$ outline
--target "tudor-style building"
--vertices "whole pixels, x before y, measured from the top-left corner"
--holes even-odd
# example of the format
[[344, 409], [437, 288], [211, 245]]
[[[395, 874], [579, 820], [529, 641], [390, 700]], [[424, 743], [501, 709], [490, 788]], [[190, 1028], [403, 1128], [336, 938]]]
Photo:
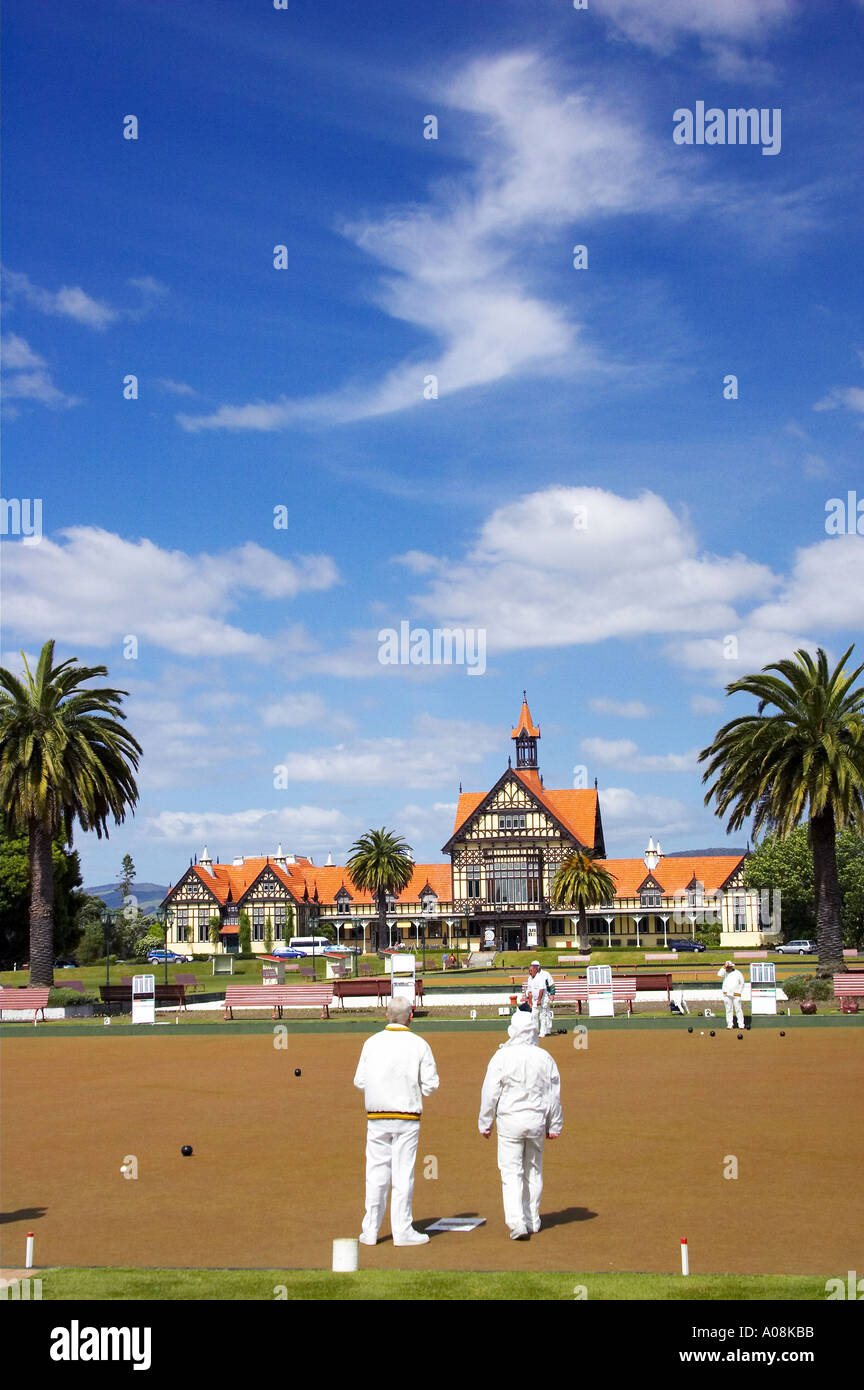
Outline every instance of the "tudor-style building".
[[[664, 855], [652, 837], [642, 859], [607, 859], [597, 787], [548, 789], [539, 770], [537, 747], [540, 736], [524, 696], [519, 719], [511, 734], [516, 756], [488, 793], [460, 793], [453, 833], [443, 849], [450, 862], [416, 865], [408, 886], [387, 904], [388, 945], [411, 947], [523, 950], [534, 947], [617, 946], [670, 947], [704, 923], [720, 921], [720, 947], [760, 947], [780, 940], [779, 912], [772, 918], [765, 900], [742, 883], [746, 854], [736, 850]], [[240, 911], [249, 914], [253, 951], [265, 954], [268, 935], [276, 945], [332, 924], [338, 942], [369, 948], [377, 914], [372, 894], [356, 889], [345, 866], [315, 866], [310, 858], [283, 853], [281, 845], [273, 856], [238, 857], [229, 864], [213, 863], [206, 850], [165, 897], [169, 945], [205, 954], [237, 950]], [[588, 933], [580, 939], [576, 915], [551, 904], [552, 883], [560, 866], [578, 848], [589, 852], [609, 871], [617, 885], [612, 900], [588, 911]], [[218, 917], [219, 945], [211, 942], [211, 922]]]
[[451, 856], [454, 910], [468, 921], [468, 935], [499, 951], [520, 950], [545, 944], [551, 908], [551, 886], [558, 869], [577, 848], [601, 857], [606, 853], [597, 789], [547, 789], [539, 772], [537, 746], [541, 731], [534, 724], [524, 697], [519, 719], [510, 736], [516, 746], [516, 765], [509, 759], [507, 769], [488, 793], [460, 793], [454, 831], [442, 851]]

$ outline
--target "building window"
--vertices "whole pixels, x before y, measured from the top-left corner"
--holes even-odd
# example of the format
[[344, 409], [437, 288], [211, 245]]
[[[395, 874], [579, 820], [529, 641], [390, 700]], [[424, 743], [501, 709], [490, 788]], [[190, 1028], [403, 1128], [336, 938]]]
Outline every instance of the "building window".
[[704, 904], [704, 885], [697, 883], [692, 887], [687, 889], [687, 905], [690, 907], [702, 907]]
[[467, 898], [481, 898], [481, 879], [478, 877], [473, 877], [469, 876], [467, 879]]
[[499, 830], [517, 830], [526, 828], [526, 813], [506, 813], [498, 816]]
[[737, 932], [743, 932], [747, 930], [746, 909], [746, 900], [742, 897], [737, 897], [733, 899], [733, 930]]
[[541, 877], [539, 856], [530, 854], [514, 857], [496, 857], [487, 864], [487, 901], [496, 904], [513, 906], [520, 905], [526, 906], [539, 904], [541, 900]]
[[657, 890], [643, 890], [640, 895], [640, 906], [644, 908], [657, 907], [661, 907], [661, 893]]

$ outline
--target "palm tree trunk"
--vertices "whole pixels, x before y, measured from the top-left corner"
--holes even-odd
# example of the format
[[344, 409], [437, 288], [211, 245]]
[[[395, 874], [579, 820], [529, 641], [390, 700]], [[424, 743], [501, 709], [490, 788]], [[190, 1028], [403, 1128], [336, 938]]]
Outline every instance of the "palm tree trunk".
[[836, 858], [836, 831], [833, 809], [829, 808], [824, 812], [810, 819], [810, 836], [813, 855], [816, 905], [817, 937], [820, 968], [827, 971], [839, 970], [843, 967], [842, 934], [840, 915], [841, 898]]
[[378, 890], [376, 895], [377, 899], [378, 919], [377, 925], [375, 931], [375, 936], [374, 949], [376, 953], [383, 949], [382, 944], [386, 934], [386, 897], [382, 890]]
[[580, 901], [578, 914], [579, 926], [579, 944], [580, 948], [584, 948], [587, 943], [588, 929], [586, 905]]
[[30, 824], [29, 834], [30, 892], [30, 986], [54, 986], [53, 960], [54, 954], [53, 929], [54, 890], [51, 834], [38, 819]]

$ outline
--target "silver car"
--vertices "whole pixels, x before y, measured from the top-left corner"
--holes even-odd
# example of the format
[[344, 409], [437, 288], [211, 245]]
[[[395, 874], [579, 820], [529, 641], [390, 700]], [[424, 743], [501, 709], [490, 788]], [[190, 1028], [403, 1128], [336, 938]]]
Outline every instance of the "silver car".
[[794, 940], [785, 943], [775, 948], [778, 953], [787, 954], [795, 954], [804, 955], [816, 952], [816, 945], [812, 941], [806, 940]]

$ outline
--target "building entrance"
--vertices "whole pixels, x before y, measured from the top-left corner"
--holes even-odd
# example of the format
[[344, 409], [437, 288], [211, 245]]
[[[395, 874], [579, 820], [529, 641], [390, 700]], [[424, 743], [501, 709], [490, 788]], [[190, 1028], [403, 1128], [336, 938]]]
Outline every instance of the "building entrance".
[[502, 951], [508, 952], [518, 951], [522, 949], [522, 928], [514, 926], [502, 926], [500, 929], [501, 947]]

